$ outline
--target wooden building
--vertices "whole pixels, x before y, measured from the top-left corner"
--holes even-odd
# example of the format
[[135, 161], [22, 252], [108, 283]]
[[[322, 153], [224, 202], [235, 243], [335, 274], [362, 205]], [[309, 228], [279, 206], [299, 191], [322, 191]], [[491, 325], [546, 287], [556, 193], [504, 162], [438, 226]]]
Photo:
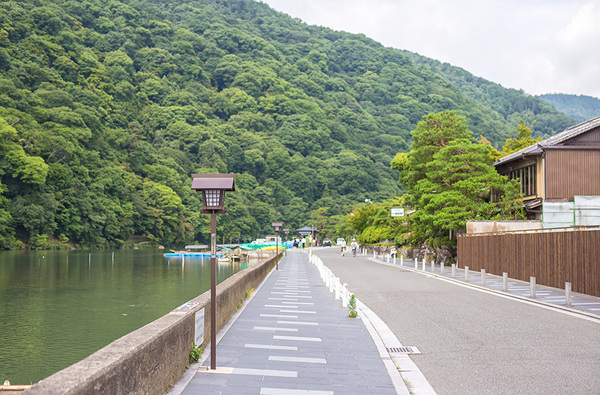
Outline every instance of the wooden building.
[[542, 219], [542, 203], [547, 202], [574, 202], [574, 196], [600, 196], [600, 116], [569, 128], [564, 131], [536, 144], [499, 159], [494, 165], [499, 173], [507, 176], [511, 179], [519, 179], [524, 197], [524, 203], [529, 219]]

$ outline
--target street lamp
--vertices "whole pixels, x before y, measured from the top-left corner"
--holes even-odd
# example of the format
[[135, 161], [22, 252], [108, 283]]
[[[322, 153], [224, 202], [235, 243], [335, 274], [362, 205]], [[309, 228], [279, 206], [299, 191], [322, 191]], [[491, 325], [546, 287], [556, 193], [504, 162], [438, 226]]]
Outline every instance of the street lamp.
[[216, 214], [222, 214], [227, 212], [224, 206], [224, 199], [225, 191], [235, 191], [234, 180], [235, 174], [192, 174], [193, 179], [191, 189], [202, 191], [203, 206], [200, 212], [211, 214], [211, 369], [216, 370], [216, 246], [217, 242], [216, 233]]
[[288, 228], [284, 228], [283, 230], [284, 234], [285, 232], [286, 242], [288, 241], [288, 235], [290, 230]]
[[272, 225], [274, 227], [276, 235], [276, 270], [278, 270], [278, 234], [280, 229], [283, 224], [284, 223], [278, 222], [273, 222]]

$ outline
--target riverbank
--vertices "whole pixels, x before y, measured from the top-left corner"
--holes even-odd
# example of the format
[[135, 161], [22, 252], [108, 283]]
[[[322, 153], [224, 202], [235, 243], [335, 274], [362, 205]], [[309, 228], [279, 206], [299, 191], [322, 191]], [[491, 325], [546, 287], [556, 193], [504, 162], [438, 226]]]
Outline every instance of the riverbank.
[[[188, 364], [188, 358], [192, 342], [199, 337], [195, 332], [197, 328], [202, 328], [203, 345], [210, 341], [210, 290], [202, 294], [147, 325], [115, 341], [81, 361], [41, 381], [24, 392], [24, 394], [124, 394], [132, 393], [164, 394], [183, 372]], [[217, 290], [217, 331], [223, 326], [237, 309], [239, 302], [245, 298], [248, 290], [256, 287], [276, 263], [275, 256], [233, 275], [218, 285]]]
[[[0, 251], [0, 384], [7, 380], [14, 384], [30, 384], [35, 383], [85, 358], [115, 340], [134, 331], [166, 314], [174, 308], [192, 299], [210, 288], [210, 260], [206, 258], [166, 258], [161, 250], [142, 249], [138, 250], [52, 251]], [[218, 264], [217, 281], [221, 282], [237, 272], [259, 261], [254, 260], [247, 262], [227, 262]]]

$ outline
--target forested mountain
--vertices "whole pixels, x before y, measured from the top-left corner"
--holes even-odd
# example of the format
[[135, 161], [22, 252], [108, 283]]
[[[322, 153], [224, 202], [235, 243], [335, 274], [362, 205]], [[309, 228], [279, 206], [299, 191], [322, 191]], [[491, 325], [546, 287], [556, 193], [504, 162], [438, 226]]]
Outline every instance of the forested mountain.
[[594, 97], [582, 95], [556, 94], [545, 94], [538, 97], [555, 107], [559, 111], [564, 113], [578, 121], [581, 122], [600, 116], [600, 99]]
[[[525, 94], [522, 90], [508, 89], [498, 84], [476, 76], [461, 68], [413, 53], [406, 51], [402, 52], [408, 56], [418, 65], [441, 75], [459, 89], [468, 98], [484, 105], [511, 125], [510, 133], [514, 134], [514, 126], [524, 119], [526, 125], [536, 121], [532, 136], [547, 138], [561, 131], [575, 123], [572, 115], [563, 111], [557, 107], [558, 111], [546, 102], [538, 97]], [[486, 133], [481, 134], [487, 137]], [[497, 143], [493, 138], [492, 142]]]
[[[410, 133], [425, 114], [453, 109], [466, 116], [474, 136], [484, 135], [497, 147], [515, 134], [519, 118], [535, 117], [543, 133], [559, 132], [572, 122], [541, 101], [481, 80], [470, 91], [451, 72], [414, 65], [415, 56], [383, 46], [367, 37], [307, 25], [256, 1], [220, 0], [112, 0], [0, 1], [0, 248], [46, 248], [48, 244], [118, 246], [130, 240], [145, 240], [170, 246], [207, 238], [208, 216], [200, 214], [201, 200], [190, 188], [192, 172], [235, 172], [236, 191], [227, 195], [228, 214], [219, 216], [219, 235], [227, 240], [252, 238], [269, 232], [271, 221], [283, 221], [291, 229], [309, 224], [311, 209], [325, 215], [341, 214], [357, 201], [387, 199], [400, 193], [397, 172], [389, 167], [394, 154], [410, 149]], [[493, 85], [496, 93], [490, 94], [487, 85]]]

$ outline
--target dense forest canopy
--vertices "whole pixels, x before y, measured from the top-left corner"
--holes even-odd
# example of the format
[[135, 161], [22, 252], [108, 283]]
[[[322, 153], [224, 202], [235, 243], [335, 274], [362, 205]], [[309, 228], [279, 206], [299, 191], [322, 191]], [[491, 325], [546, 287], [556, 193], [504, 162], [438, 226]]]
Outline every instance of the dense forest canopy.
[[236, 191], [227, 195], [228, 214], [219, 216], [219, 233], [225, 240], [248, 239], [271, 232], [271, 221], [283, 221], [291, 230], [311, 222], [311, 210], [325, 216], [343, 215], [354, 203], [368, 198], [378, 202], [399, 195], [398, 171], [390, 167], [393, 156], [410, 148], [412, 131], [426, 114], [453, 109], [465, 117], [474, 136], [484, 135], [498, 148], [514, 134], [519, 119], [536, 118], [543, 133], [556, 133], [573, 122], [538, 99], [479, 80], [471, 82], [473, 93], [448, 73], [415, 61], [414, 55], [384, 46], [366, 37], [307, 25], [256, 1], [199, 0], [195, 1], [117, 0], [0, 1], [0, 248], [46, 248], [50, 245], [120, 246], [133, 240], [171, 246], [207, 238], [208, 218], [200, 214], [201, 198], [190, 189], [192, 173], [236, 172]]
[[578, 121], [581, 122], [600, 116], [600, 99], [594, 97], [582, 95], [556, 94], [545, 94], [540, 96], [541, 99], [550, 104], [559, 111], [563, 112]]

